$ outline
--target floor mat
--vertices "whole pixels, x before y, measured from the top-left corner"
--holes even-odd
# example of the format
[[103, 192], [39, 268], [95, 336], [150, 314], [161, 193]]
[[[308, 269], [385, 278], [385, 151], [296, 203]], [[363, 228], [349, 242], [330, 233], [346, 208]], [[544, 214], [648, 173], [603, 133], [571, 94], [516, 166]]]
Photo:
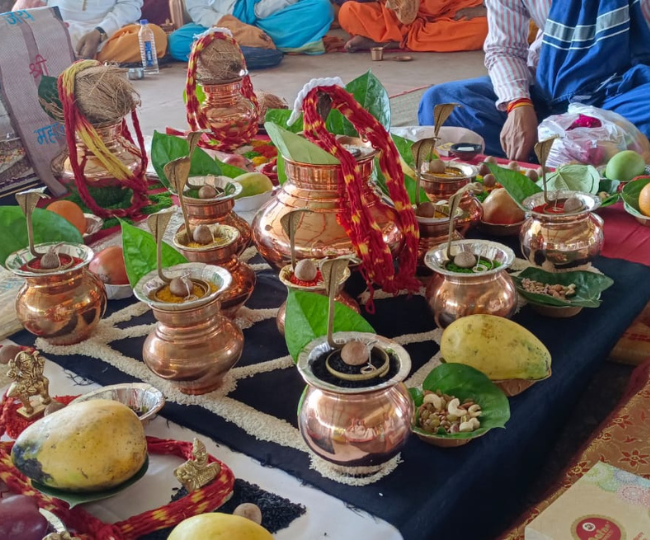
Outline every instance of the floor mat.
[[394, 127], [400, 127], [418, 125], [417, 114], [419, 103], [424, 93], [429, 87], [424, 87], [411, 90], [397, 95], [390, 98], [391, 112], [391, 125]]

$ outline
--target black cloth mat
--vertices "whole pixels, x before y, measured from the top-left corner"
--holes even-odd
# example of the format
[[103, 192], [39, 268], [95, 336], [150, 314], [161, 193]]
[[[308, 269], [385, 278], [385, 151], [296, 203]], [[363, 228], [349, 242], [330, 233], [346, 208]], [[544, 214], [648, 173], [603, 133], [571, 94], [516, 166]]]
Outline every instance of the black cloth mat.
[[[547, 345], [553, 357], [553, 376], [511, 400], [512, 416], [505, 430], [494, 430], [464, 447], [448, 449], [434, 448], [412, 437], [402, 452], [403, 461], [393, 473], [376, 483], [365, 487], [351, 487], [326, 479], [309, 468], [309, 458], [305, 453], [253, 438], [239, 428], [198, 406], [180, 406], [169, 402], [163, 411], [165, 417], [258, 459], [267, 465], [281, 468], [326, 492], [395, 524], [406, 539], [492, 540], [522, 511], [524, 497], [576, 402], [596, 369], [650, 298], [650, 268], [621, 260], [600, 257], [593, 264], [616, 283], [602, 295], [603, 305], [597, 309], [587, 309], [572, 319], [550, 319], [541, 317], [526, 307], [513, 319], [531, 331]], [[231, 397], [296, 425], [296, 409], [304, 384], [296, 369], [285, 369], [241, 380]], [[417, 296], [376, 300], [376, 314], [366, 317], [379, 334], [389, 337], [428, 331], [436, 327], [423, 298]], [[245, 330], [245, 349], [240, 365], [269, 360], [287, 354], [272, 318]], [[87, 357], [47, 355], [67, 369], [105, 385], [133, 380], [109, 365]], [[287, 293], [271, 271], [258, 273], [258, 283], [248, 306], [252, 308], [278, 307]], [[437, 352], [437, 344], [430, 342], [406, 345], [416, 371]], [[113, 347], [139, 359], [144, 338], [133, 338], [111, 343]], [[33, 345], [34, 337], [23, 331], [12, 338], [22, 345]], [[133, 325], [154, 322], [150, 311], [126, 324]], [[109, 302], [110, 312], [126, 307], [131, 301]]]

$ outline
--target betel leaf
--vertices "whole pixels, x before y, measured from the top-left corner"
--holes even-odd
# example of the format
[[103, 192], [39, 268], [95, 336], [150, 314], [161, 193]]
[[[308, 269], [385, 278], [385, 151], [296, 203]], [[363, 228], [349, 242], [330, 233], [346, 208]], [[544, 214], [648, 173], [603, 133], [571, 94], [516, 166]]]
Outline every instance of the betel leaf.
[[650, 177], [644, 177], [627, 183], [621, 192], [621, 196], [626, 205], [627, 205], [637, 212], [638, 216], [636, 217], [642, 217], [647, 219], [649, 217], [642, 214], [639, 207], [639, 198], [642, 190], [650, 181]]
[[[557, 273], [550, 273], [538, 268], [528, 267], [517, 276], [513, 276], [518, 292], [527, 300], [532, 303], [550, 306], [563, 307], [569, 306], [595, 308], [601, 306], [600, 296], [603, 291], [612, 286], [614, 282], [611, 278], [594, 272], [580, 271]], [[547, 295], [532, 293], [525, 290], [522, 285], [523, 279], [529, 279], [543, 283], [566, 285], [576, 284], [576, 294], [564, 300]]]
[[[122, 241], [124, 261], [130, 285], [134, 287], [143, 276], [156, 269], [157, 265], [156, 260], [156, 245], [154, 237], [148, 232], [120, 220], [122, 235]], [[167, 243], [163, 243], [162, 250], [162, 263], [163, 267], [168, 267], [188, 262], [186, 258]]]
[[[199, 104], [201, 104], [205, 101], [206, 97], [205, 93], [201, 85], [197, 84], [195, 87], [195, 93]], [[187, 101], [187, 94], [185, 88], [183, 91], [183, 101], [186, 105]]]
[[[36, 208], [32, 215], [35, 244], [50, 242], [58, 242], [83, 243], [83, 239], [78, 229], [64, 218], [53, 212], [42, 209]], [[3, 266], [8, 256], [12, 253], [28, 246], [26, 219], [19, 206], [0, 206], [0, 231], [2, 231], [2, 242], [0, 242], [0, 262]]]
[[522, 209], [526, 210], [522, 204], [526, 198], [542, 191], [542, 188], [539, 187], [525, 175], [519, 172], [504, 168], [492, 163], [486, 163], [492, 173], [495, 177], [496, 182], [502, 185], [513, 199]]
[[[373, 178], [381, 190], [386, 196], [390, 197], [385, 177], [380, 168], [378, 158], [375, 158], [375, 166], [373, 172]], [[404, 184], [410, 200], [411, 204], [416, 204], [415, 195], [417, 185], [415, 180], [404, 173]], [[428, 193], [420, 186], [420, 201], [424, 202], [429, 200]]]
[[404, 161], [409, 167], [414, 168], [414, 157], [411, 149], [413, 145], [414, 141], [404, 138], [394, 134], [391, 134], [391, 137], [400, 155]]
[[[189, 152], [189, 147], [188, 143], [185, 139], [174, 136], [164, 134], [154, 131], [151, 149], [151, 158], [152, 164], [162, 184], [170, 190], [169, 181], [164, 172], [164, 166], [175, 159], [182, 157], [187, 156]], [[222, 172], [216, 161], [200, 148], [196, 148], [192, 156], [190, 174], [190, 176], [220, 175]]]
[[[554, 191], [564, 190], [577, 191], [593, 194], [598, 193], [600, 182], [600, 175], [595, 167], [588, 165], [573, 164], [562, 166], [554, 172], [547, 173], [547, 190]], [[537, 182], [538, 186], [543, 189], [543, 179], [540, 178]]]
[[[329, 299], [325, 296], [310, 292], [290, 290], [286, 304], [285, 333], [286, 346], [295, 362], [299, 354], [307, 344], [317, 338], [327, 334], [328, 308]], [[352, 331], [371, 333], [376, 333], [371, 325], [360, 315], [343, 304], [336, 302], [335, 306], [333, 332]]]
[[279, 151], [284, 157], [300, 163], [319, 164], [338, 164], [339, 160], [313, 143], [300, 136], [272, 123], [265, 123], [265, 127], [270, 138]]
[[266, 113], [264, 121], [276, 124], [285, 129], [294, 133], [298, 133], [303, 131], [303, 118], [302, 114], [291, 126], [287, 123], [292, 113], [292, 110], [284, 109], [269, 109]]
[[[385, 88], [379, 80], [369, 71], [348, 83], [344, 88], [353, 96], [356, 101], [382, 124], [386, 130], [390, 130], [391, 114], [389, 97]], [[328, 116], [326, 124], [327, 129], [332, 133], [340, 135], [358, 136], [357, 131], [347, 119], [337, 110], [333, 109]]]
[[[510, 418], [510, 407], [506, 395], [483, 373], [469, 366], [461, 364], [441, 364], [430, 372], [422, 384], [422, 389], [434, 392], [438, 390], [445, 394], [458, 398], [461, 403], [465, 400], [470, 399], [481, 406], [482, 414], [479, 418], [481, 425], [477, 430], [468, 433], [438, 434], [435, 436], [452, 439], [465, 439], [477, 437], [494, 428], [503, 428]], [[422, 403], [423, 393], [412, 389], [411, 394], [419, 407]], [[414, 427], [415, 431], [425, 435], [431, 435], [418, 427]]]
[[248, 171], [221, 161], [217, 158], [215, 158], [215, 162], [216, 162], [220, 170], [220, 174], [223, 176], [234, 179], [241, 175], [245, 174], [250, 171]]
[[614, 204], [619, 201], [620, 196], [619, 189], [621, 185], [621, 181], [615, 180], [603, 179], [601, 178], [598, 189], [599, 198], [602, 193], [606, 193], [609, 195], [606, 197], [601, 197], [601, 207], [606, 207]]
[[276, 165], [278, 180], [279, 185], [283, 185], [287, 179], [285, 168], [285, 161], [282, 155], [279, 152], [276, 157]]

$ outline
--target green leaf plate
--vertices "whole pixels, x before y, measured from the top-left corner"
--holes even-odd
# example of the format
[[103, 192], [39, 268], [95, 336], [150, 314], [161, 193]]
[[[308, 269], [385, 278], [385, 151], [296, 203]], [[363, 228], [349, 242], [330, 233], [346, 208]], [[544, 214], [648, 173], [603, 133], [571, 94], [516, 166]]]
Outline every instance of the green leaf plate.
[[[543, 306], [562, 307], [580, 307], [595, 308], [600, 306], [601, 302], [600, 297], [602, 292], [613, 285], [614, 281], [608, 277], [594, 272], [578, 271], [555, 273], [547, 272], [537, 268], [529, 267], [521, 272], [518, 276], [512, 276], [518, 291], [529, 303]], [[544, 283], [553, 284], [559, 284], [565, 286], [576, 284], [576, 294], [569, 299], [564, 300], [541, 294], [532, 293], [523, 289], [522, 282], [525, 278]]]
[[[510, 406], [507, 398], [503, 391], [481, 372], [469, 366], [461, 364], [441, 364], [430, 372], [422, 384], [422, 388], [410, 388], [409, 392], [414, 400], [416, 408], [411, 429], [413, 433], [425, 442], [433, 445], [446, 447], [463, 445], [495, 428], [504, 428], [510, 417]], [[472, 432], [451, 434], [442, 433], [434, 434], [429, 433], [418, 427], [418, 409], [422, 405], [425, 390], [434, 391], [439, 390], [443, 393], [457, 398], [462, 402], [467, 399], [471, 399], [481, 406], [482, 414], [480, 418], [481, 427]]]
[[112, 497], [123, 491], [141, 479], [147, 473], [149, 462], [148, 455], [144, 464], [135, 475], [128, 480], [119, 485], [107, 490], [96, 492], [74, 492], [57, 489], [32, 481], [32, 486], [43, 494], [65, 501], [72, 508], [78, 505], [98, 501]]
[[621, 196], [626, 205], [632, 208], [636, 213], [628, 212], [636, 217], [640, 217], [650, 219], [649, 217], [642, 214], [639, 207], [639, 197], [642, 190], [650, 181], [650, 177], [643, 177], [627, 183], [623, 188], [621, 192]]

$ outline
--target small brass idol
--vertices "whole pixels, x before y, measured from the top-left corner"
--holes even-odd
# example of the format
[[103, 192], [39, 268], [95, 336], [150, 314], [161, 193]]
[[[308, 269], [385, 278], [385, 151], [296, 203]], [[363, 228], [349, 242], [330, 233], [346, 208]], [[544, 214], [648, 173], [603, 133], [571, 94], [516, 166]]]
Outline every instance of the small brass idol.
[[174, 475], [185, 488], [190, 492], [197, 490], [213, 481], [220, 474], [220, 465], [217, 463], [208, 463], [208, 454], [204, 443], [195, 438], [193, 444], [192, 458], [174, 470]]
[[[20, 350], [13, 359], [8, 362], [8, 375], [13, 381], [6, 396], [19, 399], [23, 405], [17, 412], [25, 418], [30, 419], [40, 415], [44, 412], [46, 406], [52, 401], [49, 395], [49, 381], [43, 374], [45, 362], [38, 351], [30, 353]], [[30, 399], [35, 396], [40, 396], [40, 403], [34, 405]]]

